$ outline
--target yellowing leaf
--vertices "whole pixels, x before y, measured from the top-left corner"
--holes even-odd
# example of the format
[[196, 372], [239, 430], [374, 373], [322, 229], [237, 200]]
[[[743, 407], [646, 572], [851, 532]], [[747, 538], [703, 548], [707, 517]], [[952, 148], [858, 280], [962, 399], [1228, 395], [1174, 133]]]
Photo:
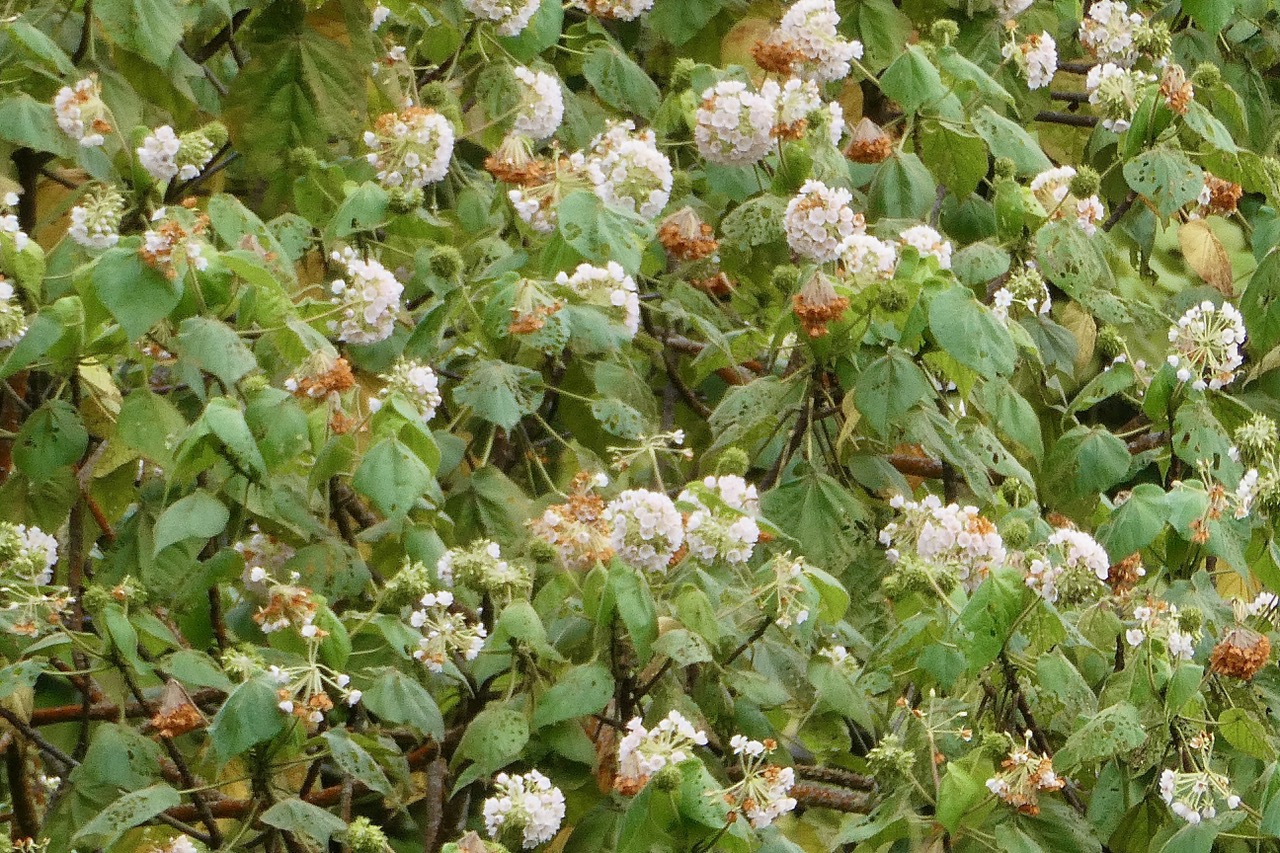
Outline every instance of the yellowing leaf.
[[1188, 266], [1207, 283], [1228, 297], [1233, 295], [1233, 274], [1227, 251], [1205, 221], [1201, 220], [1193, 220], [1185, 223], [1178, 229], [1178, 238], [1180, 247]]

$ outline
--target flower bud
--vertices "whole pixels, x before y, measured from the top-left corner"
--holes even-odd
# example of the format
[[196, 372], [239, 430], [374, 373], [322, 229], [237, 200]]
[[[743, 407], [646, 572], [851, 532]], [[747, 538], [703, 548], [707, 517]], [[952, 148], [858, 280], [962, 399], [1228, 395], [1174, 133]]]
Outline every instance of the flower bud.
[[390, 853], [391, 849], [386, 835], [380, 828], [376, 826], [366, 817], [358, 817], [348, 826], [346, 832], [346, 843], [352, 853]]
[[1012, 179], [1016, 176], [1017, 170], [1016, 164], [1011, 158], [1005, 157], [997, 157], [994, 163], [994, 174], [997, 179]]
[[1109, 358], [1114, 358], [1125, 352], [1125, 342], [1119, 330], [1115, 326], [1108, 324], [1099, 328], [1096, 344], [1098, 351]]
[[934, 22], [930, 31], [932, 39], [944, 46], [949, 46], [954, 39], [959, 35], [959, 26], [955, 21], [948, 18], [943, 18]]
[[1031, 533], [1030, 526], [1023, 519], [1013, 519], [1005, 523], [1000, 532], [1005, 544], [1012, 548], [1022, 548], [1028, 543]]
[[1100, 186], [1100, 177], [1097, 172], [1087, 166], [1081, 166], [1077, 170], [1075, 175], [1070, 179], [1069, 186], [1070, 193], [1078, 198], [1086, 198], [1097, 193]]
[[1196, 67], [1190, 79], [1194, 87], [1207, 89], [1216, 87], [1221, 84], [1222, 80], [1221, 70], [1218, 65], [1206, 61]]
[[462, 274], [465, 268], [465, 263], [461, 254], [456, 247], [442, 244], [434, 246], [428, 262], [431, 272], [435, 275], [448, 281], [456, 281]]
[[750, 467], [750, 457], [741, 447], [734, 446], [725, 450], [716, 461], [716, 475], [732, 475], [745, 476]]

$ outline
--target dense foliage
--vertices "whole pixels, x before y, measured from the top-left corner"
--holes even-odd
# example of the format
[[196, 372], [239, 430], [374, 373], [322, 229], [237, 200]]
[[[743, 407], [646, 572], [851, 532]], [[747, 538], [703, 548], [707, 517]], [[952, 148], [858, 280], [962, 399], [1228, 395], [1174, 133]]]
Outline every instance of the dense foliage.
[[0, 14], [0, 469], [0, 819], [22, 851], [597, 850], [1247, 851], [1280, 846], [1280, 671], [1270, 658], [1280, 599], [1280, 253], [1280, 164], [1274, 152], [1280, 21], [1268, 0], [795, 0], [313, 0], [29, 0]]

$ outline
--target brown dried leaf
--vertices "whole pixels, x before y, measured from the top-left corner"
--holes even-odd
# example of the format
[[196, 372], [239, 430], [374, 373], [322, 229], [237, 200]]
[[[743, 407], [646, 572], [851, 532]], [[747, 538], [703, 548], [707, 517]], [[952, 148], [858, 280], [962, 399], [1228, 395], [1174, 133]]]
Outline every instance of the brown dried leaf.
[[1228, 253], [1222, 244], [1204, 220], [1191, 220], [1180, 226], [1178, 233], [1179, 245], [1188, 266], [1207, 283], [1229, 298], [1233, 295], [1233, 276]]

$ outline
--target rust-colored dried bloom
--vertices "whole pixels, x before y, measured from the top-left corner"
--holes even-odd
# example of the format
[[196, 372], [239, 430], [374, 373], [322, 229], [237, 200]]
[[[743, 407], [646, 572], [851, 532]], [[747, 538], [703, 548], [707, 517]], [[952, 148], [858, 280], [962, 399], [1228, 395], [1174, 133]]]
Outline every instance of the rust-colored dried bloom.
[[851, 141], [845, 151], [845, 155], [850, 161], [866, 164], [874, 164], [882, 162], [892, 154], [893, 144], [891, 137], [876, 123], [865, 117], [854, 127]]
[[829, 278], [820, 271], [816, 271], [804, 286], [799, 294], [793, 295], [793, 312], [810, 338], [818, 338], [829, 334], [828, 324], [840, 318], [847, 310], [850, 304], [847, 298], [839, 296], [835, 291]]
[[1176, 63], [1170, 63], [1165, 67], [1159, 88], [1161, 94], [1165, 99], [1166, 105], [1174, 112], [1180, 115], [1185, 115], [1194, 96], [1194, 90], [1191, 82], [1187, 79], [1184, 69]]
[[1127, 592], [1133, 589], [1141, 577], [1145, 576], [1145, 570], [1142, 565], [1141, 554], [1136, 552], [1110, 567], [1106, 581], [1114, 594], [1119, 595]]
[[307, 399], [322, 399], [333, 393], [341, 393], [355, 386], [355, 379], [349, 364], [345, 358], [339, 357], [331, 362], [326, 358], [319, 359], [312, 363], [304, 364], [299, 374], [286, 381], [285, 386], [295, 397]]
[[543, 328], [546, 322], [545, 318], [558, 312], [562, 306], [559, 301], [548, 305], [534, 305], [531, 311], [521, 314], [516, 309], [512, 309], [513, 319], [508, 328], [509, 333], [515, 335], [531, 334]]
[[794, 45], [791, 41], [779, 38], [776, 35], [765, 40], [757, 40], [751, 49], [751, 54], [757, 65], [764, 71], [784, 75], [791, 75], [794, 64], [804, 61], [804, 56]]
[[1208, 192], [1208, 203], [1204, 205], [1208, 213], [1228, 216], [1236, 212], [1239, 201], [1244, 193], [1240, 185], [1217, 177], [1206, 172], [1205, 177], [1205, 187]]
[[710, 256], [716, 253], [719, 247], [718, 241], [714, 238], [714, 228], [702, 220], [692, 208], [686, 206], [667, 217], [659, 228], [658, 239], [671, 256], [682, 261], [696, 261]]
[[1243, 626], [1238, 626], [1229, 630], [1214, 648], [1210, 657], [1210, 668], [1216, 674], [1237, 678], [1244, 681], [1250, 681], [1267, 662], [1270, 654], [1270, 642], [1267, 637]]
[[498, 181], [519, 186], [534, 186], [543, 182], [547, 177], [549, 165], [532, 154], [532, 142], [528, 137], [512, 134], [507, 136], [497, 150], [485, 159], [484, 166]]
[[730, 295], [736, 285], [722, 270], [714, 275], [706, 278], [695, 279], [691, 281], [694, 286], [711, 296], [721, 298]]
[[160, 707], [149, 723], [161, 737], [172, 738], [202, 728], [206, 725], [206, 720], [180, 683], [171, 679], [166, 684]]
[[610, 542], [611, 526], [607, 516], [605, 501], [592, 490], [595, 484], [592, 474], [580, 471], [575, 477], [566, 503], [549, 506], [540, 517], [529, 521], [530, 529], [535, 536], [554, 546], [562, 563], [569, 569], [587, 571], [599, 563], [608, 563], [615, 553]]

